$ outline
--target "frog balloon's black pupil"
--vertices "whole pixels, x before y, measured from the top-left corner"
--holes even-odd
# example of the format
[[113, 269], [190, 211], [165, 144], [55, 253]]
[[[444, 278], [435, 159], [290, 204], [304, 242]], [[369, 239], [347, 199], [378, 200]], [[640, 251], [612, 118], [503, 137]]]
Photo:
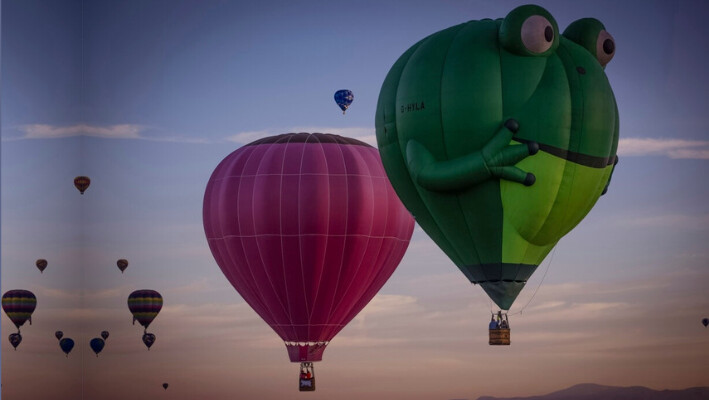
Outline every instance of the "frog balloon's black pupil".
[[551, 26], [547, 26], [545, 29], [544, 35], [547, 42], [551, 42], [552, 41], [554, 36], [553, 32], [553, 28]]
[[611, 54], [613, 53], [615, 48], [614, 43], [611, 39], [606, 39], [603, 44], [603, 49], [606, 54]]

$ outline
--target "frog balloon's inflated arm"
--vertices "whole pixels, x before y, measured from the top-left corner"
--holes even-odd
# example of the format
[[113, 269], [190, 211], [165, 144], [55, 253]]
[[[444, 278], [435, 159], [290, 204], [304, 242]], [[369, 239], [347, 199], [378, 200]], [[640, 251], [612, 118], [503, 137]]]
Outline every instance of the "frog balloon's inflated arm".
[[421, 144], [415, 140], [411, 140], [407, 143], [406, 150], [409, 172], [419, 185], [431, 191], [456, 191], [463, 190], [492, 178], [498, 178], [518, 182], [530, 187], [535, 181], [535, 176], [514, 166], [518, 162], [530, 155], [536, 154], [539, 148], [537, 142], [531, 142], [521, 145], [509, 145], [512, 138], [519, 128], [518, 122], [513, 119], [508, 119], [499, 130], [481, 150], [458, 158], [446, 161], [437, 161], [431, 153]]

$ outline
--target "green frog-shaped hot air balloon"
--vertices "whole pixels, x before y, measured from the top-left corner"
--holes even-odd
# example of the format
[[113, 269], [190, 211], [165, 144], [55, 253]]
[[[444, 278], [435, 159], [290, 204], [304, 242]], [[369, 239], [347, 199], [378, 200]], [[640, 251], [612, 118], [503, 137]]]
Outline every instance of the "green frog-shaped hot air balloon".
[[548, 11], [532, 4], [513, 9], [504, 19], [470, 21], [430, 35], [408, 49], [393, 66], [382, 85], [376, 115], [376, 132], [379, 149], [387, 174], [402, 201], [414, 215], [418, 223], [472, 282], [480, 285], [501, 309], [508, 310], [532, 273], [559, 240], [583, 219], [607, 188], [617, 159], [618, 113], [615, 99], [604, 69], [615, 53], [615, 42], [600, 21], [590, 18], [576, 20], [561, 35], [554, 19]]

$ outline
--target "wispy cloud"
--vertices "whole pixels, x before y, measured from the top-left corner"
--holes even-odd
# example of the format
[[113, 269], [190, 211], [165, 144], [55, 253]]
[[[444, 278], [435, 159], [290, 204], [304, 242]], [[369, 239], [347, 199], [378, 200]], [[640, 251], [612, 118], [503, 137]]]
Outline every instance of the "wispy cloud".
[[272, 129], [253, 131], [247, 131], [238, 133], [227, 137], [228, 141], [244, 144], [251, 142], [264, 137], [276, 135], [284, 133], [298, 132], [319, 133], [329, 133], [357, 139], [376, 147], [376, 136], [373, 127], [348, 127], [344, 128], [320, 126], [302, 126], [298, 127], [293, 127], [282, 129]]
[[709, 159], [709, 141], [697, 140], [673, 139], [666, 139], [662, 138], [658, 139], [648, 138], [623, 138], [619, 140], [618, 150], [618, 154], [622, 156], [663, 156], [675, 159]]
[[46, 124], [28, 124], [10, 129], [18, 131], [22, 134], [18, 136], [4, 136], [2, 141], [11, 141], [31, 139], [56, 139], [82, 136], [95, 137], [107, 139], [134, 139], [163, 142], [190, 143], [209, 143], [209, 140], [202, 138], [174, 136], [164, 136], [146, 135], [146, 132], [153, 130], [147, 126], [135, 124], [95, 125], [83, 123], [79, 123], [73, 125], [61, 126]]
[[32, 124], [22, 126], [18, 129], [24, 133], [23, 139], [44, 139], [63, 138], [77, 136], [87, 136], [116, 139], [135, 139], [140, 138], [140, 132], [145, 128], [139, 125], [129, 124], [125, 124], [105, 126], [100, 126], [84, 124], [78, 124], [67, 126], [56, 126], [45, 124]]

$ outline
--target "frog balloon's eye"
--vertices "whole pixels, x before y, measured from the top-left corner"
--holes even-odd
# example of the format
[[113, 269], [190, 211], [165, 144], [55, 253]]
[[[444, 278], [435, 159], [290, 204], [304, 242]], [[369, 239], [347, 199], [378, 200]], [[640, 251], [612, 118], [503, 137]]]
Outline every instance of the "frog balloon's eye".
[[532, 5], [525, 5], [516, 8], [509, 13], [502, 22], [499, 29], [499, 39], [501, 44], [504, 49], [515, 54], [525, 56], [546, 56], [553, 52], [558, 46], [559, 42], [558, 35], [558, 27], [553, 17], [544, 9], [538, 6]]
[[551, 47], [554, 41], [554, 29], [552, 25], [547, 19], [540, 15], [532, 15], [523, 22], [520, 33], [522, 42], [527, 50], [538, 55], [546, 51]]
[[605, 67], [611, 60], [615, 54], [615, 41], [611, 35], [607, 32], [601, 22], [592, 18], [584, 18], [574, 22], [564, 31], [563, 36], [582, 46], [596, 58], [602, 67]]
[[601, 66], [605, 66], [613, 57], [615, 53], [615, 42], [612, 36], [605, 30], [601, 30], [598, 35], [596, 45], [596, 57], [601, 65]]

